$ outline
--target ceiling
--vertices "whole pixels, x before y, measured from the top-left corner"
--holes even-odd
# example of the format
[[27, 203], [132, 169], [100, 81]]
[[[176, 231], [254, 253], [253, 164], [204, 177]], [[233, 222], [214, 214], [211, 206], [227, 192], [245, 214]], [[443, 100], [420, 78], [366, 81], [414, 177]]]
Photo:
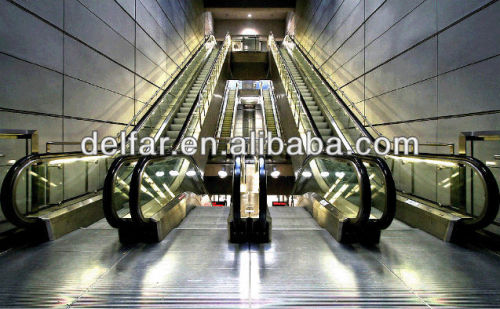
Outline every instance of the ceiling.
[[[248, 20], [252, 19], [257, 20], [285, 20], [288, 12], [294, 11], [292, 8], [208, 8], [205, 10], [212, 12], [213, 19], [243, 19]], [[251, 13], [251, 18], [247, 16]]]
[[295, 8], [296, 2], [295, 0], [261, 0], [257, 1], [253, 0], [204, 0], [204, 7], [207, 8], [268, 8]]

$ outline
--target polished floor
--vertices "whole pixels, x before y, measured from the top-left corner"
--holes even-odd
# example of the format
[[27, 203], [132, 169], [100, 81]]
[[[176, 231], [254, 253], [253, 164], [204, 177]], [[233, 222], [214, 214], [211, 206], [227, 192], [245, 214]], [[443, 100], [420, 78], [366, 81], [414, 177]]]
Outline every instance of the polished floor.
[[86, 229], [80, 229], [56, 241], [5, 252], [0, 257], [0, 307], [76, 307], [145, 307], [199, 308], [244, 307], [328, 307], [332, 306], [377, 308], [382, 307], [500, 307], [500, 257], [488, 252], [466, 249], [442, 242], [422, 232], [396, 222], [384, 233], [380, 245], [371, 248], [358, 245], [348, 246], [340, 244], [316, 224], [305, 210], [300, 208], [272, 208], [273, 226], [272, 243], [263, 245], [236, 245], [227, 243], [226, 221], [228, 208], [197, 208], [192, 211], [182, 224], [159, 244], [123, 246], [118, 242], [117, 233], [103, 220]]

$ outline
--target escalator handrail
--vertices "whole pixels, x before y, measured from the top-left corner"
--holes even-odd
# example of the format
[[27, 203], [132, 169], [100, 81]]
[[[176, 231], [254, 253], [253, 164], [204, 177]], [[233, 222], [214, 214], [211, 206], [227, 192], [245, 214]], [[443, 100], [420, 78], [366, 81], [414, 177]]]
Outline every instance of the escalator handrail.
[[335, 97], [349, 117], [356, 125], [357, 128], [373, 143], [375, 140], [373, 136], [368, 132], [365, 127], [354, 114], [344, 101], [333, 88], [307, 56], [306, 56], [301, 47], [295, 40], [294, 37], [289, 35], [288, 37], [291, 39], [304, 59], [308, 62], [309, 65], [327, 88]]
[[381, 216], [378, 218], [368, 220], [371, 225], [377, 229], [385, 229], [390, 226], [395, 216], [396, 210], [396, 196], [397, 192], [391, 170], [385, 160], [381, 159], [380, 157], [364, 155], [354, 154], [355, 156], [359, 158], [364, 162], [369, 162], [377, 166], [380, 171], [381, 171], [384, 178], [385, 190], [385, 206]]
[[[456, 162], [459, 164], [467, 164], [473, 168], [479, 175], [483, 184], [485, 191], [485, 204], [482, 212], [478, 217], [466, 218], [462, 220], [460, 224], [466, 225], [469, 229], [480, 229], [485, 227], [494, 221], [498, 213], [500, 201], [498, 184], [490, 169], [481, 161], [470, 156], [460, 155], [452, 155], [436, 154], [420, 153], [417, 155], [397, 155], [397, 157], [406, 158], [423, 158], [437, 160], [442, 159]], [[348, 114], [351, 119], [366, 137], [370, 139], [373, 144], [374, 138], [366, 129], [348, 107], [344, 101], [332, 87], [311, 61], [304, 53], [301, 47], [292, 36], [289, 36], [299, 51], [313, 69], [317, 75], [334, 95], [343, 108]], [[430, 202], [435, 203], [435, 201]]]
[[[221, 46], [218, 51], [216, 57], [215, 57], [211, 66], [204, 81], [203, 82], [197, 95], [194, 102], [195, 102], [191, 107], [188, 113], [188, 120], [187, 118], [177, 136], [177, 137], [172, 145], [172, 149], [177, 149], [185, 134], [187, 129], [190, 125], [194, 118], [195, 112], [201, 101], [202, 94], [207, 84], [210, 77], [224, 46]], [[226, 34], [226, 38], [227, 36], [230, 34]]]
[[233, 214], [233, 217], [235, 224], [241, 220], [241, 178], [242, 156], [236, 156], [234, 161], [233, 176], [232, 185], [231, 206]]
[[196, 57], [203, 48], [206, 42], [209, 40], [210, 36], [205, 36], [203, 43], [197, 48], [196, 52], [194, 52], [186, 63], [181, 69], [175, 77], [169, 84], [163, 92], [155, 101], [145, 114], [141, 118], [132, 131], [137, 131], [141, 129], [144, 124], [149, 118], [153, 112], [158, 106], [167, 93], [168, 93], [182, 75], [187, 68]]
[[[497, 182], [491, 170], [481, 161], [475, 158], [469, 156], [463, 155], [431, 154], [421, 153], [418, 155], [402, 155], [392, 156], [395, 158], [400, 158], [404, 161], [404, 158], [413, 159], [444, 161], [453, 162], [458, 165], [468, 165], [478, 174], [485, 190], [485, 196], [483, 208], [481, 214], [476, 217], [464, 218], [458, 223], [469, 228], [467, 229], [475, 230], [483, 228], [487, 226], [495, 220], [500, 207], [500, 196]], [[401, 191], [403, 194], [409, 194], [405, 192]], [[416, 196], [421, 199], [426, 199]]]
[[224, 93], [224, 99], [222, 104], [222, 108], [220, 111], [220, 116], [217, 121], [216, 128], [215, 136], [220, 136], [220, 135], [222, 131], [222, 127], [223, 121], [225, 117], [226, 113], [225, 108], [226, 110], [228, 100], [229, 98], [229, 81], [227, 81], [225, 86]]
[[260, 155], [258, 159], [259, 165], [259, 223], [263, 228], [266, 222], [267, 216], [267, 175], [265, 163], [265, 157]]
[[[273, 112], [273, 114], [277, 123], [276, 122], [277, 129], [277, 133], [278, 133], [280, 137], [284, 135], [283, 134], [281, 123], [281, 119], [278, 110], [276, 98], [275, 94], [274, 85], [273, 83], [270, 83], [269, 90], [269, 92], [272, 104]], [[278, 129], [279, 126], [279, 131]]]
[[[83, 152], [73, 152], [47, 153], [40, 154], [36, 153], [28, 155], [18, 160], [11, 166], [4, 179], [2, 185], [0, 195], [1, 206], [3, 213], [8, 221], [19, 227], [28, 227], [36, 222], [37, 220], [21, 214], [18, 207], [15, 195], [17, 184], [20, 179], [22, 173], [25, 169], [34, 164], [51, 158], [58, 159], [86, 156]], [[73, 198], [61, 201], [64, 202], [73, 199]], [[101, 153], [96, 154], [101, 156]]]
[[113, 206], [114, 185], [116, 180], [117, 174], [123, 164], [127, 163], [127, 161], [138, 161], [141, 156], [137, 155], [125, 155], [116, 158], [112, 163], [109, 169], [105, 178], [103, 189], [103, 209], [105, 217], [107, 221], [111, 226], [115, 228], [119, 228], [123, 226], [127, 221], [127, 220], [119, 216], [116, 210]]
[[355, 218], [350, 218], [348, 219], [351, 224], [358, 226], [365, 226], [368, 222], [371, 211], [371, 189], [369, 176], [366, 168], [360, 158], [352, 155], [337, 155], [333, 156], [329, 155], [320, 154], [314, 156], [310, 155], [305, 158], [301, 166], [296, 173], [296, 180], [291, 195], [296, 195], [298, 181], [304, 170], [312, 160], [319, 158], [325, 158], [329, 160], [348, 162], [352, 163], [357, 173], [360, 196], [360, 204], [358, 208], [358, 212]]
[[312, 118], [312, 116], [308, 108], [298, 87], [284, 58], [279, 47], [277, 46], [275, 41], [273, 41], [283, 64], [289, 76], [296, 93], [300, 103], [302, 109], [303, 109], [307, 116], [307, 118], [312, 129], [314, 134], [319, 137], [321, 137], [319, 130], [314, 122], [310, 121]]
[[130, 184], [129, 202], [130, 214], [133, 222], [139, 224], [145, 224], [149, 222], [149, 218], [145, 218], [143, 214], [141, 205], [139, 205], [140, 201], [140, 195], [143, 175], [146, 167], [151, 163], [155, 162], [153, 161], [163, 160], [169, 157], [180, 158], [188, 160], [193, 166], [196, 170], [201, 179], [201, 186], [205, 194], [209, 194], [203, 182], [203, 173], [194, 160], [191, 156], [183, 155], [165, 155], [163, 156], [145, 156], [141, 157], [134, 168], [133, 173]]

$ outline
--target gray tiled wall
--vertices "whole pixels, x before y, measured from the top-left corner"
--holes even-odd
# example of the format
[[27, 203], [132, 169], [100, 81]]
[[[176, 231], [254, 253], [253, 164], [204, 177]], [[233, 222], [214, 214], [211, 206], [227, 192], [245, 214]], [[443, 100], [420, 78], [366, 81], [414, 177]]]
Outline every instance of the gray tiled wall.
[[479, 130], [500, 130], [500, 29], [498, 22], [500, 15], [500, 3], [495, 1], [440, 0], [298, 0], [296, 15], [296, 37], [314, 58], [357, 105], [375, 127], [389, 137], [396, 135], [419, 135], [421, 143], [453, 143], [457, 146], [459, 132]]
[[[102, 135], [114, 135], [128, 123], [134, 115], [168, 79], [203, 38], [203, 2], [199, 0], [192, 1], [176, 0], [53, 0], [39, 1], [17, 0], [0, 0], [0, 129], [35, 129], [40, 131], [40, 148], [44, 150], [46, 141], [78, 141], [95, 129]], [[24, 144], [0, 141], [1, 165], [19, 158], [24, 152]], [[69, 146], [64, 150], [75, 150]]]

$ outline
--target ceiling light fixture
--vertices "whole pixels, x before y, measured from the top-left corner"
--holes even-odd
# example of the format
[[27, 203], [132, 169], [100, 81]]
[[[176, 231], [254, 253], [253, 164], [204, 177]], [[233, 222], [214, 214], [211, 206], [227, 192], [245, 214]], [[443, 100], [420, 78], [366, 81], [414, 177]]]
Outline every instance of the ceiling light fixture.
[[228, 174], [227, 173], [224, 167], [222, 167], [222, 169], [218, 171], [218, 173], [219, 177], [223, 179], [224, 178], [226, 178]]
[[248, 18], [251, 18], [252, 16], [253, 15], [249, 13], [248, 16]]
[[270, 177], [277, 178], [280, 176], [280, 171], [277, 170], [276, 167], [273, 167], [273, 170], [270, 175], [272, 176]]

